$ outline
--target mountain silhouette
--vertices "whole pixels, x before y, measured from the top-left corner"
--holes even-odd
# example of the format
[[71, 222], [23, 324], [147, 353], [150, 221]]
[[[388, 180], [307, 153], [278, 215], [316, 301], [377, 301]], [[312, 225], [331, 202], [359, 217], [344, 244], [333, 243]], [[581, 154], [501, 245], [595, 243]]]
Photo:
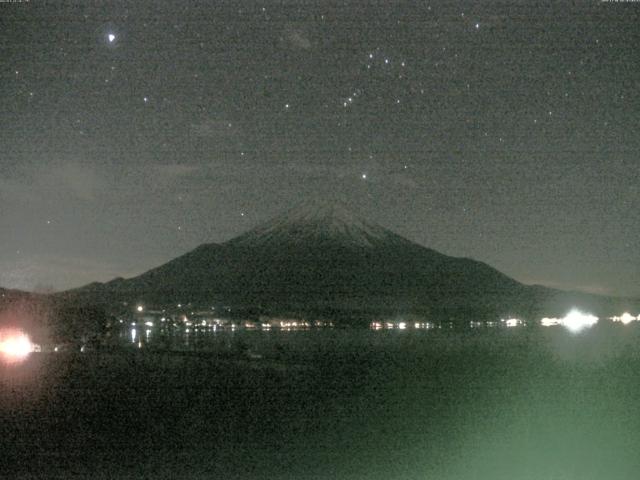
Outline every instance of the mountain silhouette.
[[248, 311], [273, 314], [292, 313], [327, 315], [349, 312], [367, 316], [383, 314], [416, 313], [432, 318], [452, 320], [487, 319], [516, 315], [527, 317], [546, 314], [560, 314], [578, 301], [600, 312], [612, 307], [618, 301], [592, 295], [561, 291], [539, 286], [527, 286], [476, 260], [448, 256], [410, 241], [378, 225], [365, 221], [340, 203], [306, 202], [226, 242], [205, 244], [165, 264], [130, 279], [119, 278], [103, 284], [96, 283], [65, 293], [73, 298], [92, 303], [139, 302], [156, 305], [190, 304], [203, 306], [223, 304]]

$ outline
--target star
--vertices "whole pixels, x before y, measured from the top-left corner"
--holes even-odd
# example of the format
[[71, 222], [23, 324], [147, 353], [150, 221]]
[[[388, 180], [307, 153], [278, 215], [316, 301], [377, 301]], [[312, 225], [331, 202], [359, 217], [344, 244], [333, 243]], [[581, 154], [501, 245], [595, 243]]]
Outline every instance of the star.
[[110, 44], [114, 42], [116, 38], [115, 34], [111, 33], [109, 33], [107, 37]]
[[365, 180], [367, 179], [367, 174], [365, 173], [364, 172], [361, 176], [362, 179]]

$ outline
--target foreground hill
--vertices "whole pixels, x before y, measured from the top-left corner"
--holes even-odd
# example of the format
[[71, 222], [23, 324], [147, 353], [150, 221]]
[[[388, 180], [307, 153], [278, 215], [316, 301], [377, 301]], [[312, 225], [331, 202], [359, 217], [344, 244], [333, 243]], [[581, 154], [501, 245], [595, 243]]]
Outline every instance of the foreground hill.
[[498, 316], [518, 315], [528, 317], [566, 313], [566, 309], [578, 304], [602, 314], [609, 311], [615, 312], [629, 301], [560, 291], [537, 286], [526, 286], [479, 261], [448, 256], [410, 241], [380, 226], [363, 221], [339, 204], [303, 205], [222, 244], [205, 244], [184, 255], [134, 278], [114, 280], [105, 284], [97, 283], [66, 293], [67, 297], [83, 302], [110, 304], [126, 302], [142, 302], [158, 305], [192, 304], [201, 306], [222, 304], [262, 313], [302, 312], [306, 314], [329, 315], [347, 312], [374, 314], [417, 313], [440, 319], [494, 319]]

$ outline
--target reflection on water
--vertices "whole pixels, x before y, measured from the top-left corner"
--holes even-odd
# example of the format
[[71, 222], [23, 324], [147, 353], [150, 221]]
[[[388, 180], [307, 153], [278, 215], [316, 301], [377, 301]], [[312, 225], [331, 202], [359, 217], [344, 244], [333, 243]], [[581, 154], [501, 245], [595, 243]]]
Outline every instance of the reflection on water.
[[[110, 325], [109, 344], [114, 345], [165, 350], [207, 351], [234, 350], [242, 351], [248, 356], [248, 349], [242, 343], [251, 338], [261, 338], [260, 343], [267, 337], [282, 338], [289, 333], [299, 332], [340, 331], [332, 321], [277, 317], [263, 317], [247, 320], [220, 318], [209, 312], [186, 312], [170, 313], [164, 310], [155, 311], [143, 309]], [[407, 335], [411, 332], [434, 332], [454, 331], [465, 326], [471, 330], [504, 329], [522, 329], [532, 327], [548, 327], [561, 326], [575, 334], [587, 330], [598, 322], [598, 317], [574, 309], [562, 318], [542, 318], [536, 321], [526, 320], [514, 317], [492, 320], [470, 320], [465, 323], [450, 321], [429, 321], [417, 315], [400, 315], [396, 317], [376, 319], [364, 324], [370, 332], [397, 332], [402, 335]], [[640, 318], [626, 312], [621, 315], [607, 318], [612, 323], [626, 325]]]
[[[113, 478], [137, 478], [163, 472], [156, 478], [365, 478], [369, 479], [428, 478], [443, 480], [637, 479], [640, 423], [634, 409], [640, 394], [640, 324], [600, 326], [575, 336], [564, 328], [483, 328], [463, 331], [406, 318], [373, 322], [370, 328], [337, 328], [265, 322], [215, 324], [191, 321], [191, 325], [140, 318], [116, 323], [115, 340], [128, 347], [98, 355], [31, 355], [27, 362], [0, 370], [10, 388], [0, 388], [0, 398], [18, 414], [1, 424], [17, 442], [8, 442], [9, 462], [28, 468], [34, 456], [41, 461], [37, 466], [64, 478], [69, 469], [85, 469]], [[117, 470], [131, 452], [146, 456], [142, 473], [126, 464]], [[97, 442], [96, 458], [75, 454], [89, 442]], [[34, 410], [28, 399], [41, 399], [42, 410]], [[184, 476], [185, 465], [205, 475]], [[297, 445], [305, 445], [286, 458], [282, 452]], [[126, 428], [112, 418], [123, 418], [131, 427]], [[247, 475], [247, 464], [259, 473]], [[179, 352], [168, 354], [160, 349], [167, 347]], [[321, 475], [331, 465], [331, 476]]]
[[298, 332], [332, 328], [327, 325], [316, 325], [309, 322], [291, 321], [281, 321], [277, 326], [269, 323], [249, 322], [238, 322], [225, 324], [219, 323], [210, 323], [202, 321], [197, 324], [192, 322], [177, 324], [166, 322], [155, 324], [151, 322], [145, 322], [141, 324], [134, 322], [130, 324], [123, 323], [113, 328], [118, 345], [131, 345], [141, 348], [151, 348], [177, 350], [203, 350], [218, 349], [222, 347], [229, 348], [231, 343], [237, 342], [244, 337], [259, 334], [276, 335], [281, 333]]

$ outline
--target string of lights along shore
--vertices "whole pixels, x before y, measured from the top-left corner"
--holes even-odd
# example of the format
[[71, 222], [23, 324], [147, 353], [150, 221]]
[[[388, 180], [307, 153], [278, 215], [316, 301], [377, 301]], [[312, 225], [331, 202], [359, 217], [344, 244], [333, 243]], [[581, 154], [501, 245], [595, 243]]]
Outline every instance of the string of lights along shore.
[[40, 291], [62, 290], [116, 277], [132, 277], [204, 244], [227, 241], [309, 197], [341, 200], [359, 214], [419, 244], [449, 255], [477, 259], [524, 283], [617, 296], [640, 296], [639, 107], [637, 45], [638, 5], [631, 2], [394, 2], [387, 5], [358, 2], [161, 2], [0, 3], [3, 27], [0, 31], [0, 141], [3, 153], [0, 163], [0, 277], [1, 287]]

